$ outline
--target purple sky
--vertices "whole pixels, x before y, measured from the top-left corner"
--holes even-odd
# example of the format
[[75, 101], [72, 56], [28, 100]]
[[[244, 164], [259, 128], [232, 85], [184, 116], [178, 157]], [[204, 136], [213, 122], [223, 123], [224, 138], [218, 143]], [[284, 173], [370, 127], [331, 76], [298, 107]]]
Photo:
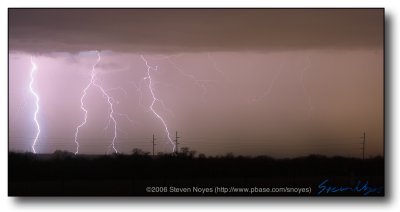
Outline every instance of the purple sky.
[[[168, 143], [162, 122], [149, 109], [152, 100], [148, 85], [147, 68], [140, 55], [144, 56], [151, 66], [159, 68], [151, 71], [155, 96], [165, 104], [155, 103], [154, 108], [165, 120], [173, 137], [178, 130], [181, 145], [209, 155], [231, 153], [249, 155], [268, 155], [280, 157], [314, 154], [361, 156], [360, 137], [365, 130], [367, 134], [366, 155], [383, 155], [383, 10], [377, 10], [138, 10], [44, 10], [10, 9], [9, 14], [9, 140], [10, 150], [30, 151], [36, 131], [33, 115], [35, 109], [34, 98], [29, 90], [31, 64], [30, 60], [31, 54], [38, 68], [35, 74], [34, 88], [40, 98], [40, 110], [38, 114], [41, 131], [36, 147], [37, 151], [43, 153], [59, 150], [75, 151], [74, 135], [76, 128], [83, 120], [84, 113], [80, 107], [80, 100], [83, 90], [90, 80], [90, 72], [97, 59], [95, 50], [99, 50], [102, 58], [96, 67], [97, 81], [113, 99], [117, 128], [116, 148], [121, 152], [128, 153], [135, 147], [151, 152], [151, 139], [153, 132], [157, 138], [156, 152], [172, 152], [172, 146]], [[88, 111], [87, 123], [79, 131], [80, 153], [101, 153], [112, 152], [109, 146], [113, 136], [113, 123], [107, 126], [110, 107], [101, 92], [95, 87], [90, 87], [84, 100], [84, 106]]]

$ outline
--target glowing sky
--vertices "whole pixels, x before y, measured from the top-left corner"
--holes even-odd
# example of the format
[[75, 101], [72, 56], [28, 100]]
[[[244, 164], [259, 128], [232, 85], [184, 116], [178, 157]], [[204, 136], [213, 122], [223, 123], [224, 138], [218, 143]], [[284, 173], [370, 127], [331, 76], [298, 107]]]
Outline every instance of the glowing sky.
[[[114, 108], [118, 124], [116, 146], [119, 152], [128, 153], [135, 147], [151, 152], [151, 139], [153, 132], [157, 139], [156, 152], [172, 152], [172, 147], [168, 141], [162, 124], [149, 109], [153, 99], [148, 86], [147, 67], [141, 55], [145, 57], [149, 65], [158, 69], [151, 72], [155, 94], [162, 102], [153, 106], [165, 120], [172, 136], [179, 132], [181, 147], [188, 147], [204, 154], [224, 154], [228, 152], [247, 155], [269, 155], [278, 157], [316, 154], [361, 156], [360, 137], [365, 130], [367, 134], [367, 144], [366, 155], [383, 155], [383, 10], [376, 9], [336, 10], [229, 10], [188, 9], [184, 10], [150, 9], [67, 10], [9, 9], [9, 150], [30, 151], [36, 130], [33, 114], [35, 110], [34, 98], [29, 91], [31, 54], [37, 66], [34, 87], [40, 97], [40, 111], [37, 116], [42, 128], [35, 150], [41, 153], [52, 152], [58, 149], [74, 152], [76, 147], [74, 141], [76, 127], [82, 122], [84, 114], [80, 102], [83, 90], [90, 80], [92, 68], [97, 59], [96, 49], [100, 51], [102, 60], [96, 65], [98, 82], [115, 101]], [[110, 145], [113, 135], [113, 125], [108, 124], [109, 105], [101, 92], [95, 88], [89, 88], [84, 101], [88, 117], [86, 125], [79, 130], [80, 153], [100, 154], [110, 152]]]

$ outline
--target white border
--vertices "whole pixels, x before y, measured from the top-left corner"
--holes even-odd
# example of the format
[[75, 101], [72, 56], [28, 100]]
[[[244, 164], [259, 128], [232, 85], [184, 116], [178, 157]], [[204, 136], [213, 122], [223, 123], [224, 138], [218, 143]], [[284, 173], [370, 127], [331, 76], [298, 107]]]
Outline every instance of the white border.
[[[399, 107], [400, 87], [400, 82], [397, 63], [400, 59], [395, 53], [399, 46], [396, 41], [400, 27], [399, 22], [400, 7], [398, 1], [390, 0], [373, 1], [369, 0], [346, 0], [324, 1], [300, 0], [275, 0], [271, 1], [255, 0], [236, 1], [230, 0], [221, 1], [217, 0], [188, 1], [170, 0], [145, 0], [132, 2], [125, 0], [113, 0], [109, 1], [103, 0], [90, 1], [74, 0], [63, 1], [45, 0], [0, 0], [0, 6], [1, 45], [0, 58], [1, 69], [0, 74], [0, 132], [1, 150], [0, 189], [1, 193], [0, 204], [1, 211], [14, 211], [29, 210], [42, 212], [47, 211], [75, 211], [87, 210], [106, 211], [117, 210], [132, 211], [136, 210], [151, 211], [206, 211], [210, 210], [229, 211], [247, 211], [251, 210], [264, 211], [271, 209], [276, 209], [284, 211], [290, 211], [305, 210], [309, 212], [316, 211], [340, 211], [344, 210], [365, 211], [399, 211], [400, 207], [399, 193], [400, 189], [398, 181], [399, 177], [399, 157], [400, 153], [399, 146], [399, 114], [395, 110]], [[391, 192], [384, 198], [279, 198], [275, 197], [257, 198], [139, 198], [17, 198], [7, 197], [7, 68], [7, 7], [384, 7], [388, 23], [387, 27], [391, 40], [386, 40], [388, 48], [386, 50], [386, 72], [387, 76], [386, 99], [387, 106], [386, 115], [386, 147], [387, 173], [391, 175], [386, 177], [387, 189]]]

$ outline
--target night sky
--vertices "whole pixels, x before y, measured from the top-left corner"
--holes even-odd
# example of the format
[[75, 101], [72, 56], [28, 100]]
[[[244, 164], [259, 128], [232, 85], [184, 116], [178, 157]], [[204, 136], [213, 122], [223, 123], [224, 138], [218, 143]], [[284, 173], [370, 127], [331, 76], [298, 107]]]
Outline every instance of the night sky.
[[[153, 108], [165, 122], [173, 140], [178, 130], [179, 148], [186, 147], [208, 155], [232, 153], [246, 155], [268, 155], [276, 157], [291, 157], [311, 154], [338, 155], [361, 157], [361, 136], [365, 130], [367, 138], [366, 156], [383, 155], [384, 72], [383, 65], [383, 32], [384, 14], [383, 9], [164, 9], [9, 9], [9, 151], [30, 151], [37, 131], [34, 120], [35, 100], [29, 88], [32, 67], [31, 56], [37, 67], [32, 85], [39, 97], [39, 111], [37, 115], [41, 130], [36, 146], [37, 153], [49, 153], [59, 150], [76, 151], [74, 139], [76, 129], [85, 118], [80, 102], [84, 89], [90, 82], [92, 69], [95, 64], [95, 81], [111, 97], [117, 128], [115, 147], [119, 152], [130, 153], [135, 147], [151, 152], [153, 133], [156, 138], [156, 152], [171, 152], [173, 147], [168, 140], [163, 123], [149, 107], [153, 100], [149, 85], [147, 61], [150, 68], [151, 87], [157, 100]], [[112, 153], [111, 143], [114, 135], [114, 125], [110, 117], [110, 105], [98, 86], [90, 86], [83, 101], [87, 112], [87, 123], [79, 129], [78, 140], [81, 154], [97, 154]], [[102, 57], [97, 64], [98, 54]]]

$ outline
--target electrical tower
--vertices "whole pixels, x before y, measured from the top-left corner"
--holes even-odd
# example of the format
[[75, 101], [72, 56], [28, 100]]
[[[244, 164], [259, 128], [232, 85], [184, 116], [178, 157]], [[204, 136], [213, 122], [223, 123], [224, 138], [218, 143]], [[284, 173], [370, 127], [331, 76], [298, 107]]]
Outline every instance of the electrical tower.
[[175, 153], [178, 154], [178, 143], [179, 145], [178, 140], [179, 136], [178, 138], [178, 133], [176, 130], [175, 144]]
[[152, 154], [154, 158], [155, 152], [155, 140], [156, 140], [154, 135], [153, 133], [152, 142]]
[[363, 139], [362, 146], [362, 158], [364, 161], [365, 157], [365, 150], [366, 138], [366, 134], [364, 130], [363, 136], [359, 138]]

